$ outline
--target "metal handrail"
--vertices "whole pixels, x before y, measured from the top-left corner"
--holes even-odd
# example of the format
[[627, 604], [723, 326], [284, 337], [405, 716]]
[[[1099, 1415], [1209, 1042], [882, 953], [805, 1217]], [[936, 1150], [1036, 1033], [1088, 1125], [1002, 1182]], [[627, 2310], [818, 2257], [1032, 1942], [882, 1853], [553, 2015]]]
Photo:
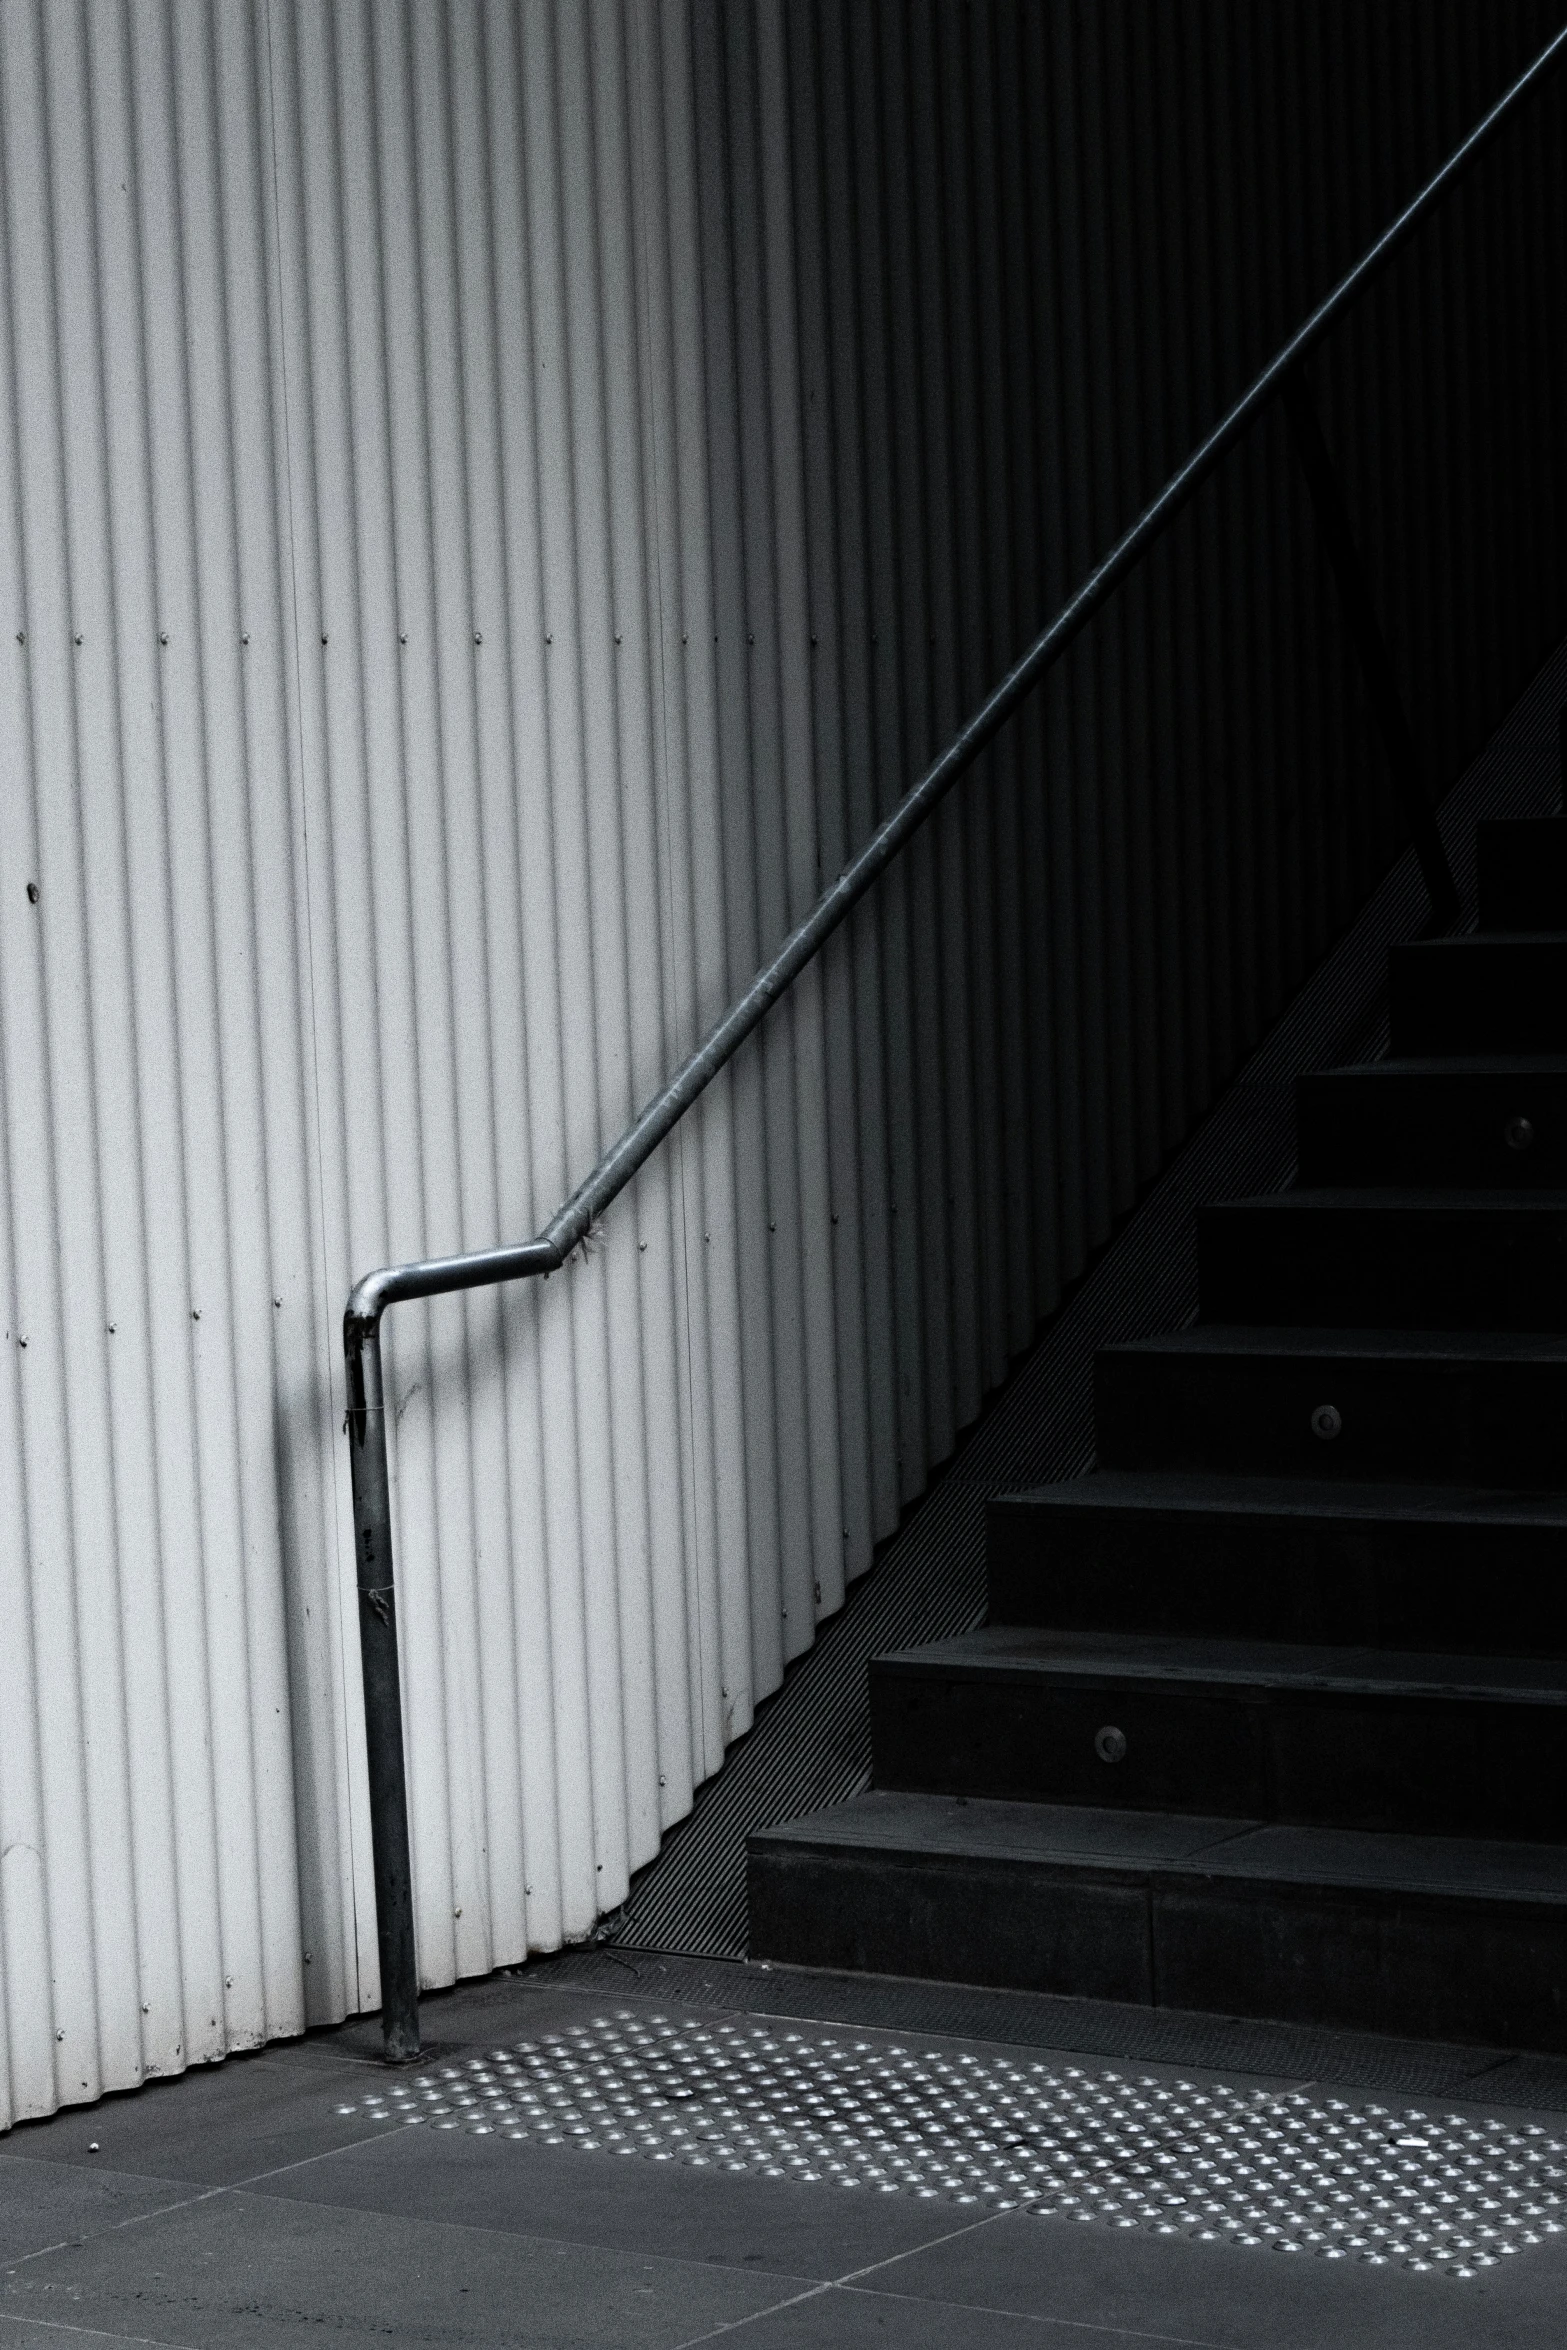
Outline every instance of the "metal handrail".
[[[745, 991], [537, 1236], [531, 1242], [378, 1270], [355, 1285], [345, 1310], [344, 1335], [384, 2040], [387, 2059], [402, 2062], [420, 2053], [417, 1984], [397, 1645], [389, 1478], [379, 1333], [382, 1314], [393, 1302], [493, 1285], [556, 1270], [992, 739], [1275, 395], [1287, 394], [1298, 441], [1306, 392], [1301, 363], [1567, 52], [1565, 25], [1284, 345], [1079, 587]], [[1392, 738], [1388, 747], [1434, 908], [1450, 915], [1457, 900], [1429, 801]], [[1342, 516], [1322, 515], [1336, 572], [1353, 551]], [[1316, 444], [1301, 452], [1314, 496]]]

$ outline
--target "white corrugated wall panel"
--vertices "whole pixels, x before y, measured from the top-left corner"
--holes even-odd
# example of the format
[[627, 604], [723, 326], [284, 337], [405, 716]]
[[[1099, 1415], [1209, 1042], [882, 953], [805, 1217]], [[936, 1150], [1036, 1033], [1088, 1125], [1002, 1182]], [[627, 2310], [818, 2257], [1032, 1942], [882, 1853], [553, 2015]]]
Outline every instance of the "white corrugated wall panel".
[[[1547, 28], [1538, 0], [1430, 7], [1418, 46], [1352, 0], [950, 4], [905, 0], [0, 0], [0, 1989], [4, 2116], [30, 2115], [374, 2003], [377, 1993], [338, 1328], [349, 1283], [376, 1263], [525, 1236], [551, 1212], [1268, 347]], [[591, 1931], [804, 1647], [1053, 1303], [1387, 860], [1394, 834], [1282, 437], [1268, 422], [564, 1270], [546, 1284], [397, 1309], [387, 1327], [420, 1971], [439, 1984]], [[1557, 511], [1548, 389], [1498, 448], [1508, 368], [1560, 224], [1519, 252], [1547, 135], [1536, 122], [1333, 349], [1318, 377], [1418, 705], [1459, 746], [1505, 701], [1530, 627], [1556, 628], [1560, 531], [1517, 519]]]

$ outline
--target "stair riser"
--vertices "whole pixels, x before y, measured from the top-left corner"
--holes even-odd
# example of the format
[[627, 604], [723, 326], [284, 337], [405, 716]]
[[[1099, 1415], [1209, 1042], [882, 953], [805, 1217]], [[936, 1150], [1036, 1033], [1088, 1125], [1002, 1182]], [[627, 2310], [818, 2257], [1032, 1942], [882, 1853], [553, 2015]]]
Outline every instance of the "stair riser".
[[1479, 1209], [1291, 1208], [1284, 1212], [1238, 1205], [1211, 1206], [1198, 1213], [1198, 1252], [1202, 1318], [1207, 1322], [1352, 1328], [1567, 1330], [1567, 1211], [1520, 1205], [1500, 1214]]
[[1527, 1656], [1567, 1654], [1567, 1528], [1477, 1526], [1420, 1519], [1368, 1523], [1248, 1516], [1240, 1513], [1091, 1508], [1022, 1497], [991, 1502], [986, 1519], [990, 1614], [992, 1624], [1260, 1638]]
[[[1036, 1675], [970, 1674], [961, 1678], [879, 1662], [871, 1666], [873, 1777], [878, 1788], [1019, 1800], [1234, 1816], [1324, 1826], [1548, 1841], [1567, 1838], [1567, 1708], [1294, 1691], [1243, 1693], [1206, 1687], [1051, 1683]], [[1106, 1763], [1095, 1751], [1095, 1733], [1110, 1724], [1127, 1740], [1124, 1760]]]
[[[1308, 1361], [1301, 1359], [1106, 1350], [1095, 1361], [1096, 1420], [1100, 1463], [1112, 1467], [1350, 1480], [1398, 1480], [1456, 1483], [1487, 1489], [1567, 1490], [1567, 1363], [1469, 1363], [1412, 1359]], [[1313, 1432], [1313, 1415], [1322, 1406], [1338, 1411], [1342, 1432], [1328, 1441]]]
[[1554, 818], [1483, 820], [1477, 827], [1476, 843], [1480, 930], [1484, 931], [1546, 931], [1567, 926], [1567, 822]]
[[1072, 1992], [1149, 2006], [1154, 1996], [1146, 1891], [1137, 1877], [1080, 1887], [1073, 1870], [1049, 1871], [986, 1860], [818, 1854], [753, 1845], [748, 1858], [749, 1959], [930, 1978], [987, 1987]]
[[[1522, 1190], [1567, 1187], [1567, 1074], [1554, 1071], [1471, 1071], [1435, 1068], [1426, 1072], [1315, 1073], [1297, 1080], [1298, 1178], [1304, 1186], [1396, 1185], [1413, 1187]], [[1527, 1128], [1529, 1138], [1523, 1148], [1508, 1142], [1509, 1131], [1521, 1140]]]
[[1392, 1053], [1411, 1056], [1506, 1053], [1554, 1053], [1567, 1049], [1567, 939], [1495, 939], [1410, 945], [1394, 950], [1390, 974], [1390, 1032]]
[[841, 1971], [867, 1971], [1427, 2037], [1550, 2050], [1567, 2049], [1567, 1912], [1385, 1892], [1213, 1881], [1189, 1874], [1145, 1881], [1059, 1864], [780, 1849], [761, 1840], [752, 1847], [748, 1872], [752, 1959]]

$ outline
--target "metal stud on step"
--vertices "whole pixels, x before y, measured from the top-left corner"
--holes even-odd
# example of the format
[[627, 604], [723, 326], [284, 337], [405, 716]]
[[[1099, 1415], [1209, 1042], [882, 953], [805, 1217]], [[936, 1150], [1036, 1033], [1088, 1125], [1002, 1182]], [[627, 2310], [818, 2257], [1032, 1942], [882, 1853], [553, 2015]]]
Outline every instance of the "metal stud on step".
[[1504, 1128], [1504, 1138], [1509, 1149], [1520, 1154], [1531, 1147], [1535, 1137], [1535, 1132], [1531, 1119], [1520, 1114], [1509, 1118]]
[[1313, 1410], [1310, 1422], [1313, 1434], [1322, 1441], [1332, 1441], [1342, 1432], [1343, 1422], [1339, 1409], [1331, 1404], [1322, 1404]]
[[1096, 1731], [1094, 1739], [1095, 1752], [1102, 1763], [1111, 1765], [1120, 1763], [1126, 1758], [1128, 1743], [1125, 1733], [1118, 1727], [1106, 1724]]

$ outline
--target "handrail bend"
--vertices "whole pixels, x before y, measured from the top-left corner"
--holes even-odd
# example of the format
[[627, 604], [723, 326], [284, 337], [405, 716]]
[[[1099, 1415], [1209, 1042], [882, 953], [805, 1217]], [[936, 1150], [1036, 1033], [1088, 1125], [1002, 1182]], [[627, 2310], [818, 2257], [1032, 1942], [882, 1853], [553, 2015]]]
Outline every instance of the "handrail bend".
[[[502, 1283], [555, 1271], [997, 733], [1046, 671], [1056, 662], [1273, 397], [1287, 389], [1303, 361], [1567, 52], [1565, 25], [1302, 324], [1099, 563], [702, 1042], [532, 1242], [374, 1271], [354, 1286], [345, 1311], [344, 1334], [384, 2040], [388, 2059], [403, 2062], [419, 2053], [417, 1982], [396, 1628], [390, 1497], [379, 1331], [383, 1311], [398, 1301]], [[1434, 904], [1450, 904], [1452, 885], [1429, 806], [1407, 810]]]

